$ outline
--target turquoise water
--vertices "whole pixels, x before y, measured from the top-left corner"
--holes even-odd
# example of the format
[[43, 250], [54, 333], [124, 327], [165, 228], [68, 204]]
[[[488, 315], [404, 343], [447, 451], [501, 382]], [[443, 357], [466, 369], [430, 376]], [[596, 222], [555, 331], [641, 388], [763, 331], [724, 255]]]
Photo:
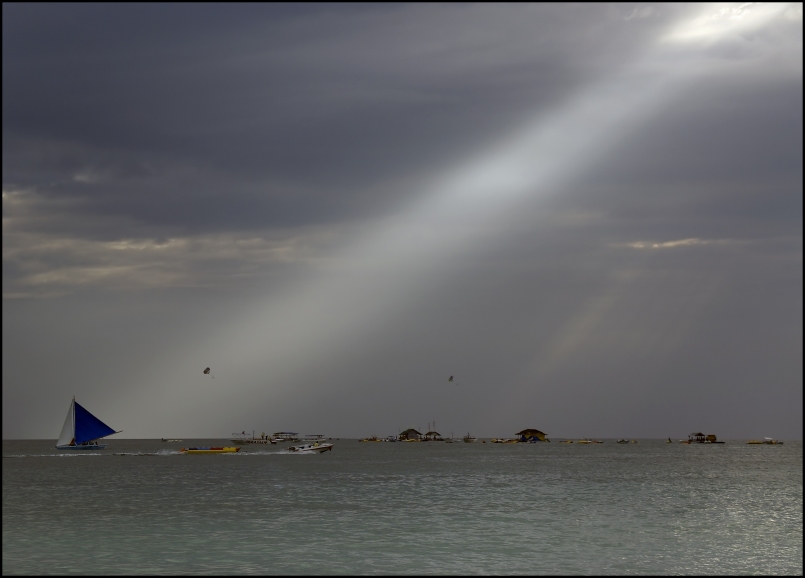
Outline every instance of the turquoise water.
[[801, 441], [778, 446], [752, 446], [736, 440], [722, 445], [678, 445], [650, 439], [622, 446], [609, 439], [602, 445], [528, 444], [363, 443], [337, 439], [332, 453], [299, 456], [282, 451], [283, 446], [248, 446], [235, 455], [181, 455], [177, 449], [190, 445], [223, 445], [227, 440], [186, 440], [182, 443], [112, 439], [104, 451], [70, 454], [55, 451], [53, 441], [3, 441], [3, 574], [702, 574], [803, 574], [803, 453]]

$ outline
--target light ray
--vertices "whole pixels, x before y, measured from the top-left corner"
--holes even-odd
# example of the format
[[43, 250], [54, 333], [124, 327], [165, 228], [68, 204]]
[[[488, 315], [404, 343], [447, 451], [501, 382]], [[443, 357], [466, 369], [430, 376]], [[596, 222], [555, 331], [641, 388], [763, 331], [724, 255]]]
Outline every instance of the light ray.
[[[595, 166], [603, 151], [667, 102], [672, 101], [697, 77], [686, 72], [684, 66], [667, 67], [667, 54], [663, 66], [653, 67], [657, 54], [651, 51], [614, 77], [584, 89], [548, 115], [540, 114], [521, 130], [493, 146], [483, 154], [449, 170], [419, 194], [407, 211], [377, 222], [334, 256], [337, 268], [311, 274], [303, 284], [287, 287], [282, 295], [274, 294], [269, 302], [244, 311], [243, 317], [192, 345], [193, 350], [216, 351], [216, 363], [230, 386], [184, 402], [186, 412], [211, 416], [210, 405], [230, 404], [230, 412], [237, 408], [228, 399], [234, 391], [257, 403], [288, 404], [307, 393], [298, 389], [291, 391], [286, 384], [312, 364], [326, 366], [348, 352], [348, 335], [381, 330], [431, 288], [440, 283], [439, 268], [472, 246], [474, 231], [512, 207], [526, 195], [548, 196], [560, 193], [562, 188]], [[707, 30], [708, 39], [737, 30], [732, 26]], [[686, 35], [672, 31], [654, 50], [671, 38], [698, 38], [699, 33]], [[568, 344], [574, 340], [571, 326], [558, 337]], [[745, 19], [740, 30], [747, 30], [745, 22], [766, 23], [765, 18]], [[186, 380], [174, 385], [178, 388], [193, 388]], [[614, 301], [606, 295], [598, 299], [605, 305]], [[605, 317], [606, 311], [596, 310], [596, 317]], [[196, 355], [188, 350], [188, 360]], [[578, 318], [567, 322], [578, 325]]]

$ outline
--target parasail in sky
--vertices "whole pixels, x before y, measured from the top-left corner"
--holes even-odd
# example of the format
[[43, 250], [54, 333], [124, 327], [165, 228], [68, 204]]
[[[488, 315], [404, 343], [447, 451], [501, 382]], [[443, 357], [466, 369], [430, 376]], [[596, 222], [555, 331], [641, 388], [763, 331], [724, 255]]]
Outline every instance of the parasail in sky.
[[203, 372], [204, 375], [210, 374], [214, 380], [214, 375], [211, 374], [211, 370], [210, 367], [207, 367]]
[[448, 380], [448, 382], [453, 382], [454, 378], [455, 377], [451, 375]]

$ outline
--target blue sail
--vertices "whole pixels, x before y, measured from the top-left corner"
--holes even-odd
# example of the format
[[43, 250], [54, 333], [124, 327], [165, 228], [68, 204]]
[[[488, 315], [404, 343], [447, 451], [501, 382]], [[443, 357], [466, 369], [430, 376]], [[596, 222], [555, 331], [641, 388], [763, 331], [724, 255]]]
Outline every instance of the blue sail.
[[75, 444], [80, 444], [86, 441], [94, 440], [116, 433], [114, 430], [93, 415], [79, 404], [75, 401]]

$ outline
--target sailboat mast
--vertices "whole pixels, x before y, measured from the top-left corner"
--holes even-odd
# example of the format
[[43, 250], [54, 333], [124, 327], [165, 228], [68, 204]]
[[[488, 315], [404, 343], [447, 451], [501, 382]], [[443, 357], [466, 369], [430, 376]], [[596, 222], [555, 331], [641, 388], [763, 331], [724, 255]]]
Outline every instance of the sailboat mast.
[[75, 396], [73, 395], [71, 404], [72, 424], [72, 444], [76, 443], [75, 442], [75, 434], [76, 436], [75, 428]]

